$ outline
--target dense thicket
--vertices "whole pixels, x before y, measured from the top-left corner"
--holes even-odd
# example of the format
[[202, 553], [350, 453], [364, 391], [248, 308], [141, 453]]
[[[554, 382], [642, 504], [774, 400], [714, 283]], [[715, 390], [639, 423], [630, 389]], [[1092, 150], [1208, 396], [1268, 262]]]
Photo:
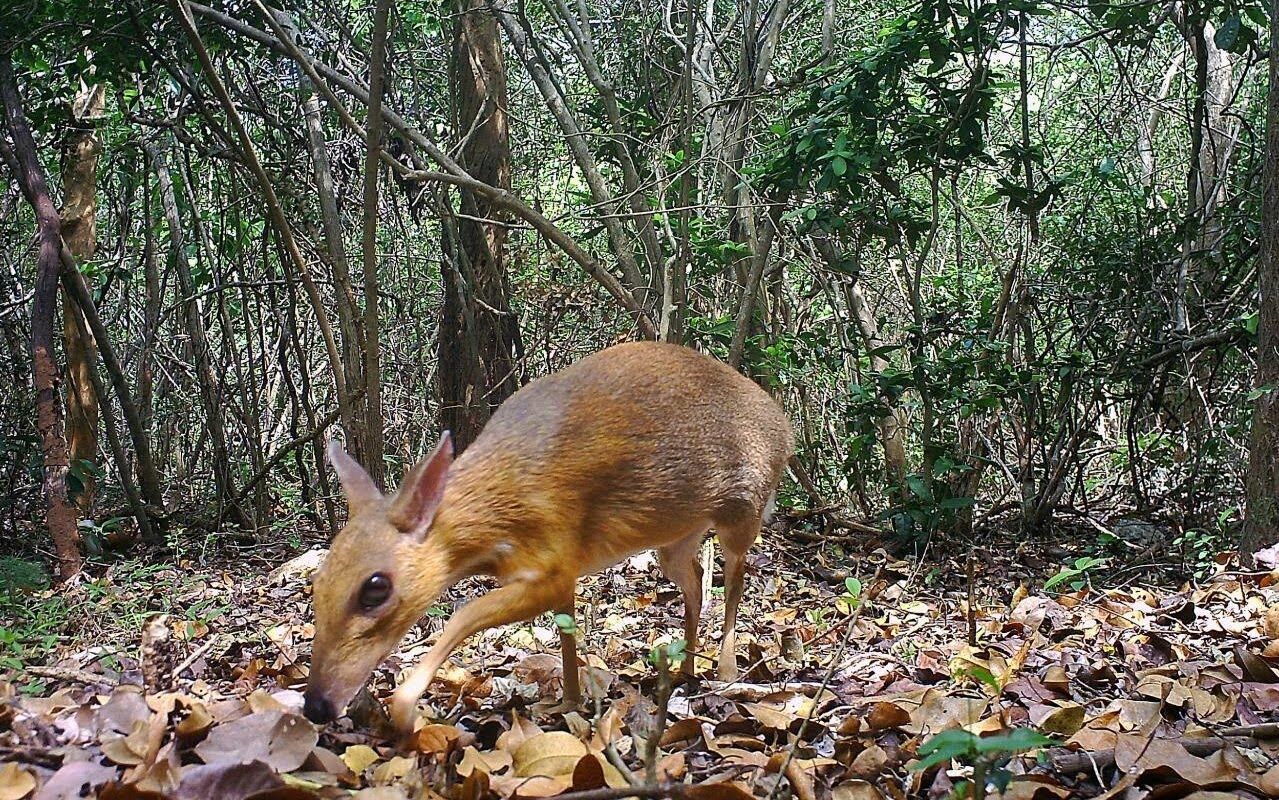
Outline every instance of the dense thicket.
[[[495, 405], [521, 384], [614, 341], [644, 336], [698, 345], [750, 373], [786, 403], [801, 442], [789, 505], [835, 504], [912, 542], [961, 539], [996, 517], [1035, 535], [1064, 515], [1088, 518], [1103, 538], [1123, 532], [1122, 519], [1154, 520], [1193, 560], [1232, 544], [1243, 520], [1253, 407], [1273, 408], [1276, 387], [1258, 379], [1256, 332], [1276, 330], [1258, 290], [1277, 285], [1263, 227], [1268, 21], [1263, 3], [983, 0], [910, 2], [484, 0], [354, 3], [35, 2], [4, 10], [0, 46], [12, 64], [0, 210], [1, 453], [0, 547], [43, 550], [49, 483], [65, 480], [91, 549], [126, 529], [157, 539], [199, 529], [260, 536], [333, 525], [337, 512], [321, 449], [335, 435], [392, 483], [446, 424], [469, 442]], [[51, 453], [31, 342], [48, 324], [48, 270], [57, 268], [62, 282], [58, 390], [71, 455]], [[28, 149], [62, 211], [60, 266], [36, 256], [36, 203], [22, 194]], [[1276, 472], [1262, 435], [1252, 461], [1260, 498]], [[1251, 545], [1275, 540], [1274, 513], [1254, 526]], [[30, 120], [31, 148], [15, 135], [15, 114]]]

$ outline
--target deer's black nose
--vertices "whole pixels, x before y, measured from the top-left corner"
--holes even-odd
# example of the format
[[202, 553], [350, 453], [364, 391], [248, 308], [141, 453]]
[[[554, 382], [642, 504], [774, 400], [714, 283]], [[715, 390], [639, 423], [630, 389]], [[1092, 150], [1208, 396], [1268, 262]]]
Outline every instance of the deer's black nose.
[[309, 690], [305, 693], [303, 710], [306, 718], [316, 724], [325, 724], [336, 718], [336, 710], [332, 702], [319, 693]]

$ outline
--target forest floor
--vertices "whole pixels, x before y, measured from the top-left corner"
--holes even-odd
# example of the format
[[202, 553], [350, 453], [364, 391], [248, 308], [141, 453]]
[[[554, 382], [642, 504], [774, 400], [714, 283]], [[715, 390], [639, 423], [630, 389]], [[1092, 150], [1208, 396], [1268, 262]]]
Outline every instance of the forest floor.
[[[992, 533], [968, 558], [903, 560], [858, 550], [859, 538], [770, 531], [752, 552], [739, 641], [740, 683], [675, 683], [660, 723], [663, 686], [651, 656], [681, 628], [682, 601], [647, 553], [579, 583], [579, 642], [591, 699], [577, 713], [547, 713], [559, 693], [558, 633], [550, 616], [476, 635], [458, 652], [427, 695], [431, 714], [407, 750], [384, 736], [378, 703], [357, 703], [347, 718], [319, 729], [298, 715], [313, 631], [307, 574], [321, 552], [181, 553], [174, 566], [119, 559], [66, 589], [5, 594], [0, 610], [0, 798], [166, 798], [443, 797], [451, 800], [558, 796], [575, 800], [668, 796], [693, 800], [828, 800], [969, 796], [975, 782], [994, 798], [1279, 796], [1279, 571], [1248, 573], [1223, 566], [1199, 581], [1178, 583], [1175, 557], [1125, 549], [1122, 557], [1076, 550], [1097, 537], [1063, 527], [1053, 542], [1028, 544], [1011, 532]], [[453, 609], [486, 588], [474, 579], [451, 591], [373, 677], [372, 695], [387, 698], [397, 673], [423, 654]], [[703, 619], [704, 655], [714, 656], [722, 617], [721, 589], [713, 586]], [[699, 675], [714, 675], [712, 661], [698, 658]]]

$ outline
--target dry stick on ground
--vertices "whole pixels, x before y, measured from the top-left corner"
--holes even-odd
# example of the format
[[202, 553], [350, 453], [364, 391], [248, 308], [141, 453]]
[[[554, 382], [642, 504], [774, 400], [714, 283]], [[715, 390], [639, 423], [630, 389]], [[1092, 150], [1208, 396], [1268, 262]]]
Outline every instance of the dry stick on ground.
[[[1241, 746], [1255, 745], [1260, 740], [1279, 740], [1279, 723], [1267, 723], [1253, 726], [1246, 726], [1223, 729], [1211, 737], [1183, 737], [1176, 741], [1192, 755], [1201, 756], [1210, 755], [1230, 745]], [[1048, 752], [1054, 768], [1062, 772], [1071, 774], [1088, 770], [1094, 767], [1100, 768], [1109, 767], [1115, 763], [1115, 749], [1079, 752], [1060, 748]]]
[[[794, 745], [789, 748], [779, 771], [783, 775], [787, 774], [796, 752], [820, 703], [822, 692], [827, 689], [850, 641], [862, 614], [870, 598], [868, 593], [874, 589], [883, 571], [882, 564], [876, 570], [861, 596], [857, 598], [858, 604], [848, 619], [845, 633], [835, 654], [831, 659], [816, 696], [811, 704], [795, 737]], [[781, 784], [780, 779], [773, 787], [768, 796], [768, 800], [776, 800]]]

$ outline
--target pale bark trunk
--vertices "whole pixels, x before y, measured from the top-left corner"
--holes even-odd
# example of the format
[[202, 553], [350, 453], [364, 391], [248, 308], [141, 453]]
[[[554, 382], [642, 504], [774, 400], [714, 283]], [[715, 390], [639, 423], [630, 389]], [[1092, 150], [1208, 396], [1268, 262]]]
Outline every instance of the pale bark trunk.
[[[101, 84], [90, 87], [83, 87], [72, 104], [73, 114], [64, 143], [62, 166], [63, 201], [61, 216], [63, 238], [72, 256], [79, 261], [91, 259], [96, 249], [96, 167], [101, 148], [93, 128], [94, 120], [103, 114], [104, 90]], [[67, 363], [66, 420], [67, 439], [71, 463], [98, 465], [98, 435], [99, 411], [90, 364], [95, 343], [92, 335], [84, 324], [77, 306], [63, 288], [63, 344]], [[91, 471], [80, 471], [81, 489], [74, 499], [82, 515], [90, 514], [96, 492], [96, 480]]]

